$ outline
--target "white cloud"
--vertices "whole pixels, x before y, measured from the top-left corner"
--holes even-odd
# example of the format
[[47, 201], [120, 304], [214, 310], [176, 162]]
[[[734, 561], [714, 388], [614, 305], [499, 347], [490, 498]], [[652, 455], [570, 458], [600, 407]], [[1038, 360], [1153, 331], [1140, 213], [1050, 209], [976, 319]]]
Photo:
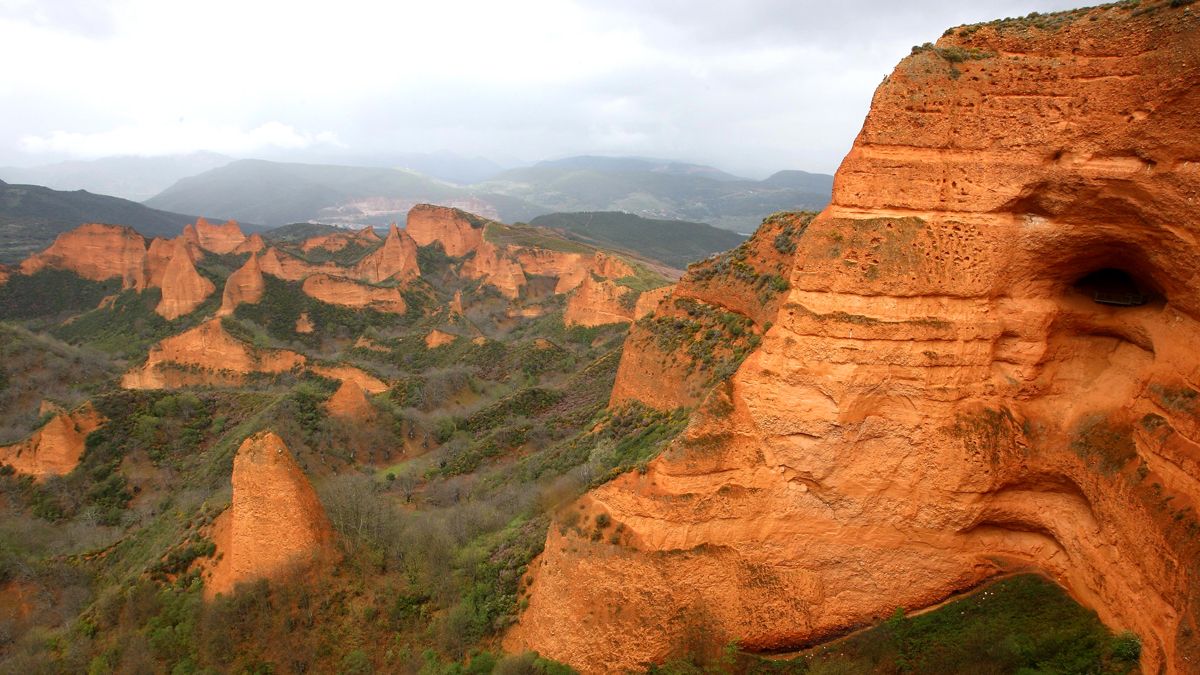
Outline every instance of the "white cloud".
[[44, 135], [25, 135], [20, 141], [22, 149], [30, 153], [41, 154], [50, 153], [79, 158], [92, 158], [113, 155], [139, 155], [150, 156], [183, 153], [205, 150], [234, 155], [243, 155], [270, 149], [298, 150], [320, 146], [343, 147], [333, 132], [312, 133], [300, 131], [284, 123], [272, 121], [250, 129], [215, 125], [200, 121], [182, 121], [174, 124], [138, 126], [123, 126], [115, 129], [93, 133], [84, 133], [56, 130]]

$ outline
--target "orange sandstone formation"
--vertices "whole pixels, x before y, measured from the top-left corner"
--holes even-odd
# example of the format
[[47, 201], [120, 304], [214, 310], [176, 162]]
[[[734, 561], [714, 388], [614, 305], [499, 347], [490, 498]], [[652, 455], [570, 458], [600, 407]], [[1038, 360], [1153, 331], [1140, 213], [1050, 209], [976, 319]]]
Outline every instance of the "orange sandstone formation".
[[200, 247], [207, 251], [219, 254], [233, 253], [246, 242], [246, 238], [236, 221], [231, 220], [219, 225], [212, 224], [203, 218], [199, 218], [196, 223], [194, 229], [196, 240]]
[[424, 339], [425, 344], [428, 349], [433, 349], [444, 345], [453, 343], [457, 336], [440, 330], [434, 329]]
[[266, 249], [260, 256], [259, 262], [262, 272], [284, 280], [293, 281], [299, 281], [312, 274], [323, 274], [340, 275], [345, 274], [345, 270], [330, 262], [319, 264], [313, 264], [273, 247]]
[[464, 263], [460, 271], [464, 277], [475, 279], [480, 279], [494, 287], [507, 298], [514, 299], [519, 296], [521, 287], [526, 284], [526, 277], [519, 263], [508, 255], [506, 251], [487, 241], [483, 241], [476, 249], [475, 256]]
[[330, 415], [346, 420], [355, 421], [369, 420], [374, 414], [374, 410], [367, 398], [362, 387], [352, 379], [346, 379], [326, 403], [326, 408]]
[[477, 249], [484, 240], [484, 220], [458, 209], [419, 203], [408, 212], [406, 231], [419, 246], [427, 246], [437, 241], [441, 244], [446, 254], [452, 257], [462, 257]]
[[312, 365], [309, 369], [315, 374], [332, 379], [344, 381], [353, 381], [362, 389], [372, 394], [378, 394], [387, 391], [388, 385], [378, 378], [358, 368], [346, 365], [332, 366]]
[[407, 310], [406, 304], [399, 288], [373, 286], [348, 279], [324, 274], [316, 274], [305, 279], [302, 286], [303, 292], [313, 298], [331, 304], [355, 308], [368, 308], [383, 312], [402, 314]]
[[[1200, 338], [1200, 292], [1193, 278], [1200, 267], [1200, 223], [1193, 205], [1200, 193], [1200, 12], [1159, 2], [1136, 11], [1126, 4], [1053, 16], [1055, 31], [1004, 22], [950, 31], [934, 46], [914, 51], [879, 87], [861, 133], [837, 174], [832, 204], [778, 244], [789, 259], [779, 297], [764, 301], [735, 284], [729, 299], [748, 315], [770, 313], [771, 328], [728, 383], [714, 391], [679, 440], [643, 474], [630, 473], [589, 493], [580, 504], [623, 527], [618, 545], [553, 526], [535, 570], [528, 608], [505, 640], [509, 649], [531, 648], [588, 672], [629, 669], [665, 657], [689, 638], [687, 617], [695, 617], [718, 645], [736, 638], [745, 649], [766, 650], [807, 644], [906, 608], [925, 607], [1007, 569], [1034, 567], [1053, 577], [1114, 630], [1133, 629], [1142, 639], [1142, 672], [1192, 673], [1200, 659], [1200, 546], [1193, 537], [1200, 486], [1200, 398], [1195, 341]], [[665, 305], [719, 296], [692, 270]], [[730, 260], [727, 270], [760, 279]], [[638, 359], [631, 340], [623, 360]]]
[[580, 286], [573, 291], [567, 302], [563, 317], [564, 324], [571, 325], [594, 326], [632, 321], [636, 304], [637, 292], [607, 279], [598, 280], [589, 273]]
[[294, 329], [298, 334], [309, 334], [313, 333], [315, 328], [310, 319], [307, 312], [303, 312], [297, 319]]
[[205, 299], [215, 291], [215, 285], [196, 271], [191, 254], [182, 242], [175, 242], [174, 249], [160, 281], [162, 297], [155, 311], [169, 321], [190, 313], [203, 303]]
[[282, 439], [272, 432], [261, 432], [244, 440], [234, 459], [232, 479], [232, 501], [229, 509], [218, 518], [214, 537], [219, 558], [205, 580], [205, 599], [232, 592], [237, 584], [264, 578], [279, 579], [319, 567], [335, 558], [332, 529], [313, 488]]
[[634, 308], [633, 319], [638, 320], [655, 312], [665, 298], [670, 296], [675, 288], [674, 284], [642, 292], [638, 297]]
[[85, 448], [85, 440], [90, 433], [100, 427], [107, 420], [88, 403], [71, 412], [59, 412], [28, 439], [14, 445], [0, 446], [0, 464], [10, 465], [19, 473], [32, 476], [39, 480], [52, 475], [67, 475], [77, 466]]
[[217, 313], [218, 317], [231, 315], [239, 304], [257, 304], [261, 299], [265, 290], [265, 283], [259, 263], [257, 254], [252, 253], [246, 263], [227, 278], [222, 297], [222, 304]]
[[286, 350], [267, 350], [257, 349], [231, 336], [223, 329], [220, 319], [212, 319], [186, 332], [164, 339], [151, 349], [146, 363], [126, 373], [122, 379], [122, 386], [129, 389], [157, 389], [196, 385], [229, 385], [241, 382], [248, 373], [282, 373], [303, 367], [305, 356]]
[[355, 267], [352, 276], [375, 284], [389, 279], [406, 280], [419, 276], [417, 257], [417, 243], [406, 233], [400, 231], [393, 223], [382, 247], [365, 256]]
[[244, 239], [243, 242], [233, 249], [232, 253], [238, 254], [247, 253], [257, 254], [266, 249], [266, 244], [260, 234], [255, 233]]
[[58, 235], [53, 244], [45, 250], [23, 261], [20, 267], [22, 273], [28, 275], [47, 268], [69, 270], [84, 278], [99, 281], [115, 278], [121, 278], [124, 289], [141, 288], [144, 283], [146, 251], [146, 243], [142, 236], [129, 227], [90, 223]]

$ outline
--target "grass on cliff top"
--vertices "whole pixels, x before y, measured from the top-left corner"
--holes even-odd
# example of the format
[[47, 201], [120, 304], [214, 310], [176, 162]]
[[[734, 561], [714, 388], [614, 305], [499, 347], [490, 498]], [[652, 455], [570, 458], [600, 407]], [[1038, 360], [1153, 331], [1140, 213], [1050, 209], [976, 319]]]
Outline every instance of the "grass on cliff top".
[[937, 675], [1066, 674], [1122, 675], [1137, 671], [1141, 645], [1133, 634], [1114, 635], [1101, 624], [1095, 613], [1078, 605], [1059, 586], [1041, 576], [1029, 574], [1006, 578], [932, 611], [907, 618], [899, 609], [890, 619], [868, 629], [811, 650], [794, 659], [773, 660], [728, 649], [705, 662], [703, 658], [684, 658], [649, 671], [677, 675], [706, 672], [812, 675], [842, 675], [874, 673], [905, 673]]
[[488, 222], [484, 232], [485, 239], [499, 246], [506, 245], [543, 248], [549, 250], [570, 253], [590, 254], [596, 251], [595, 247], [566, 239], [546, 229], [519, 224], [509, 225], [493, 222]]

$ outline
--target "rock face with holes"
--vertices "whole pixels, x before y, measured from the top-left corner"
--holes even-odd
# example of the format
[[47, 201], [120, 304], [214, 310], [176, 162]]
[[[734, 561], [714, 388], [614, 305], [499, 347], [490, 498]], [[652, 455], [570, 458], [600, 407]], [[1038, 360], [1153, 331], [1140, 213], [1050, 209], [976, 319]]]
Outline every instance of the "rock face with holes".
[[957, 29], [905, 59], [878, 89], [862, 131], [836, 176], [832, 204], [798, 235], [785, 274], [787, 286], [761, 343], [727, 383], [714, 389], [679, 440], [643, 474], [628, 474], [591, 492], [580, 503], [588, 514], [607, 513], [618, 538], [553, 525], [545, 551], [533, 567], [529, 606], [507, 638], [508, 649], [530, 648], [588, 671], [624, 669], [667, 657], [699, 629], [718, 645], [737, 638], [744, 648], [763, 650], [803, 645], [889, 615], [896, 607], [923, 608], [1007, 569], [1032, 567], [1048, 573], [1114, 630], [1132, 630], [1141, 637], [1143, 672], [1191, 673], [1200, 661], [1200, 528], [1193, 505], [1200, 496], [1200, 306], [1200, 216], [1200, 12], [1164, 2], [1096, 8], [1042, 18], [1045, 28], [1017, 20]]
[[263, 578], [278, 579], [312, 570], [333, 559], [335, 555], [331, 526], [311, 484], [282, 439], [268, 430], [247, 438], [240, 447], [234, 459], [232, 478], [232, 504], [215, 522], [213, 536], [219, 559], [205, 574], [204, 596], [208, 598], [232, 592], [237, 584]]

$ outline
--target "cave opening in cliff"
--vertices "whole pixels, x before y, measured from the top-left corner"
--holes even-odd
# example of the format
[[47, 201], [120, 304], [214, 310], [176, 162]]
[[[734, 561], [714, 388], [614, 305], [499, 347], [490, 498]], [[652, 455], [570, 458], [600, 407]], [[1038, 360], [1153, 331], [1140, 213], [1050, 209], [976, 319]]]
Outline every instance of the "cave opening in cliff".
[[1152, 284], [1124, 269], [1113, 267], [1103, 267], [1089, 272], [1078, 278], [1072, 286], [1075, 290], [1089, 297], [1097, 304], [1119, 307], [1132, 307], [1144, 305], [1161, 299], [1161, 295], [1157, 292]]

